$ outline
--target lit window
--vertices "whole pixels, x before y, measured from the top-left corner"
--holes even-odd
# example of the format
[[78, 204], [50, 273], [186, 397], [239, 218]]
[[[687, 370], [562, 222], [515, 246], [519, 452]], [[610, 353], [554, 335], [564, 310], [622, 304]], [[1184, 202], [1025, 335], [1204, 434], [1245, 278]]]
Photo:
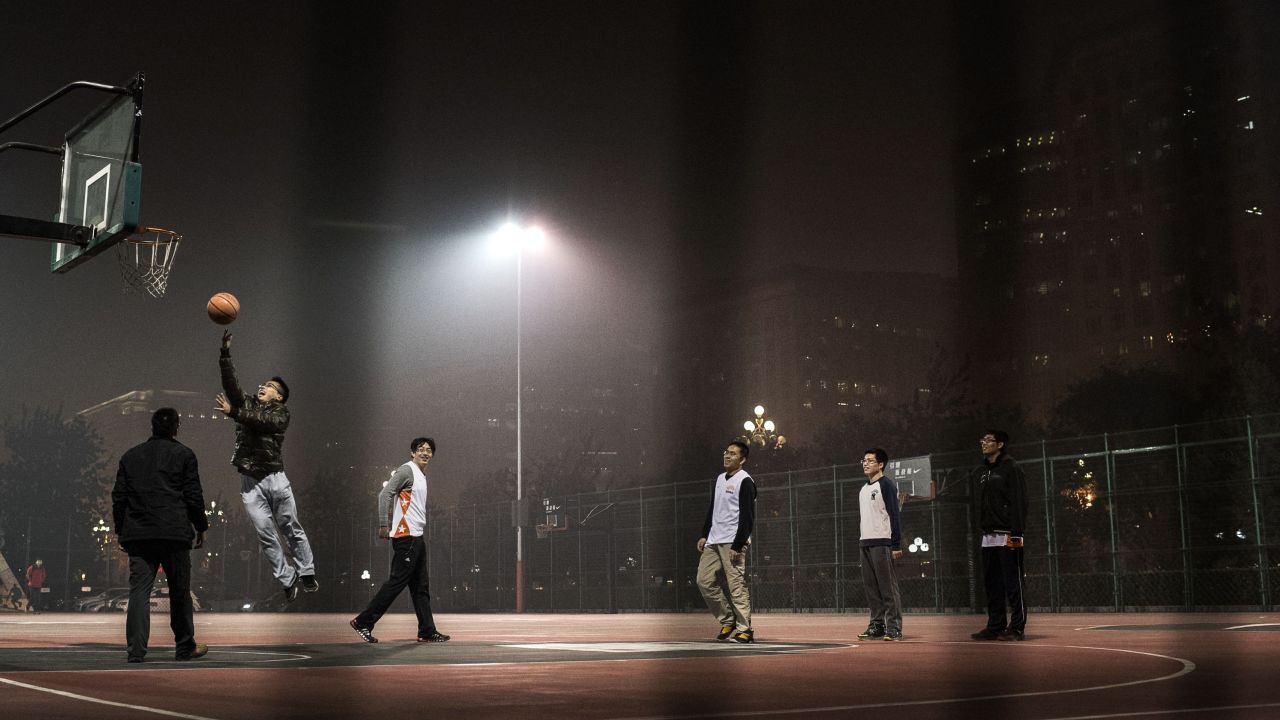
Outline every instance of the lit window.
[[1149, 297], [1151, 294], [1151, 283], [1148, 281], [1143, 281], [1139, 283], [1139, 292], [1142, 297]]

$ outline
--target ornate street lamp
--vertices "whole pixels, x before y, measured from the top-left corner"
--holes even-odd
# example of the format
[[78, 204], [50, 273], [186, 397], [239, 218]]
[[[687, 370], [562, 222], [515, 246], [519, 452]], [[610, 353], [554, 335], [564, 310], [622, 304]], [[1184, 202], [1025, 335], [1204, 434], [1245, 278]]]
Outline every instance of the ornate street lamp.
[[782, 448], [786, 442], [785, 436], [777, 433], [774, 421], [765, 418], [765, 409], [761, 404], [754, 407], [754, 418], [743, 423], [743, 428], [747, 433], [742, 439], [751, 444], [763, 447], [769, 446], [776, 450]]

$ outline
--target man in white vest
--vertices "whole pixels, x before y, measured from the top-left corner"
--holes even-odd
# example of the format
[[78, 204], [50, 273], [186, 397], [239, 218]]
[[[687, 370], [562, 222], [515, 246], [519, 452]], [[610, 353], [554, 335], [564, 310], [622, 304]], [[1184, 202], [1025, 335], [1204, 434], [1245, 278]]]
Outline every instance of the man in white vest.
[[887, 452], [879, 447], [865, 451], [862, 466], [867, 482], [860, 488], [859, 499], [860, 533], [860, 562], [870, 615], [869, 627], [857, 637], [862, 640], [876, 640], [897, 641], [902, 639], [902, 621], [900, 591], [893, 562], [901, 557], [900, 502], [896, 484], [883, 473], [888, 460]]
[[[757, 492], [754, 480], [742, 468], [749, 454], [749, 445], [735, 440], [727, 446], [723, 454], [724, 473], [718, 475], [712, 500], [697, 547], [701, 555], [697, 575], [698, 586], [711, 612], [720, 621], [721, 629], [716, 639], [722, 642], [730, 640], [741, 643], [753, 643], [750, 609], [751, 605], [745, 577], [746, 549], [752, 533]], [[727, 597], [720, 581], [721, 574], [728, 589]]]
[[393, 552], [389, 576], [364, 611], [350, 622], [350, 626], [368, 643], [379, 642], [372, 634], [374, 626], [404, 589], [408, 586], [417, 619], [417, 642], [445, 642], [451, 637], [437, 632], [430, 605], [427, 550], [424, 535], [427, 518], [427, 483], [425, 471], [436, 450], [435, 440], [421, 436], [411, 442], [411, 459], [394, 471], [379, 493], [378, 502], [378, 517], [383, 519], [378, 531], [379, 537], [391, 540]]

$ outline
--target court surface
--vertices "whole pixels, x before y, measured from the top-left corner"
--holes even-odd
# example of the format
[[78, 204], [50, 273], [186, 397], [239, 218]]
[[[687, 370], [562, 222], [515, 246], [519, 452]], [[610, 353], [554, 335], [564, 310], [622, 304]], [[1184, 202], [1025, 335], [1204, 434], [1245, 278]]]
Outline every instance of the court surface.
[[387, 615], [374, 631], [382, 642], [366, 645], [347, 625], [347, 615], [284, 614], [197, 614], [197, 639], [212, 646], [206, 659], [176, 663], [166, 615], [153, 615], [151, 652], [143, 664], [125, 664], [123, 614], [0, 614], [0, 706], [4, 717], [77, 718], [467, 718], [883, 718], [914, 719], [1239, 718], [1251, 720], [1280, 717], [1280, 614], [1032, 614], [1026, 642], [976, 642], [967, 636], [983, 624], [978, 616], [906, 615], [903, 642], [856, 641], [866, 617], [854, 614], [759, 614], [755, 619], [756, 645], [719, 644], [709, 639], [719, 629], [708, 614], [439, 615], [438, 625], [455, 639], [444, 644], [417, 644], [412, 614]]

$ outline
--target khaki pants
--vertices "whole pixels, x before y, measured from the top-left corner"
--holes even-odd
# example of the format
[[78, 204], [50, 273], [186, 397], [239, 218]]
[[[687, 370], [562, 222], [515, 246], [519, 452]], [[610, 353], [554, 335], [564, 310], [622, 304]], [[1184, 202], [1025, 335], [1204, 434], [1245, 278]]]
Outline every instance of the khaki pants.
[[[745, 547], [742, 563], [736, 565], [731, 562], [731, 544], [707, 544], [702, 552], [697, 573], [697, 584], [710, 610], [724, 626], [733, 625], [738, 633], [751, 630], [751, 605], [745, 577]], [[727, 599], [719, 577], [720, 572], [724, 576], [729, 592]]]

